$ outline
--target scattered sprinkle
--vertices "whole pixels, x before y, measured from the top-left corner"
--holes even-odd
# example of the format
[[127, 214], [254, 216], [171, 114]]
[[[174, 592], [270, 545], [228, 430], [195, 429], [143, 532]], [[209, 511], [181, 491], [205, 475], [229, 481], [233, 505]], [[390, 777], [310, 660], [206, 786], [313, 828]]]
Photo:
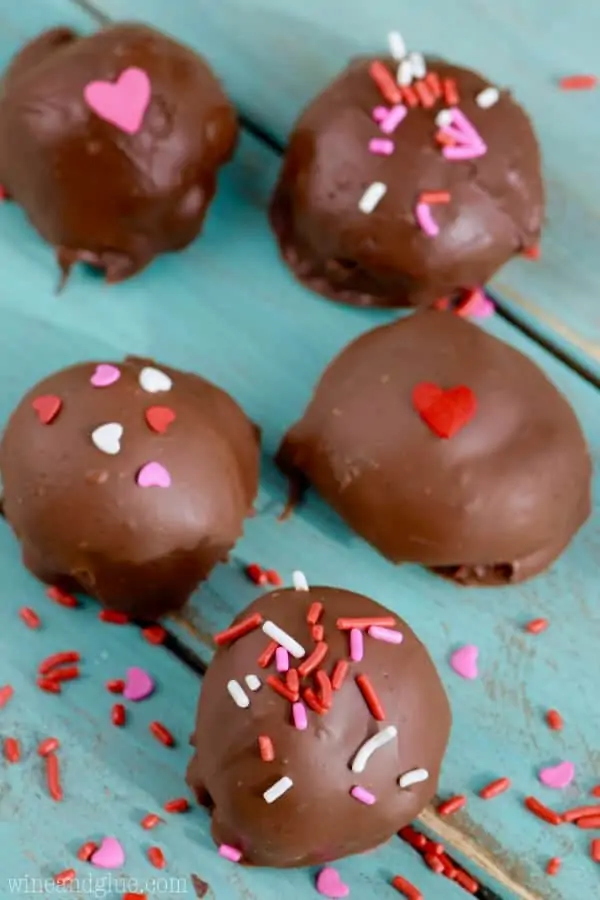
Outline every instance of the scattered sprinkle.
[[91, 440], [98, 450], [108, 455], [117, 455], [121, 449], [121, 439], [124, 432], [124, 428], [120, 423], [110, 422], [97, 427], [91, 434]]
[[467, 803], [467, 799], [465, 795], [457, 795], [445, 801], [437, 807], [437, 813], [441, 816], [448, 816], [453, 814], [464, 808]]
[[52, 395], [46, 395], [35, 398], [32, 402], [32, 406], [36, 413], [41, 424], [48, 425], [52, 423], [57, 417], [62, 407], [62, 401], [59, 397]]
[[150, 722], [149, 728], [150, 732], [159, 742], [168, 747], [175, 747], [175, 739], [171, 732], [161, 723], [157, 721]]
[[366, 805], [373, 805], [376, 801], [376, 796], [364, 788], [360, 786], [353, 786], [350, 792], [352, 797], [362, 803]]
[[246, 566], [245, 571], [246, 576], [255, 584], [260, 585], [267, 585], [267, 575], [259, 565], [255, 563], [252, 563]]
[[118, 381], [121, 375], [120, 370], [116, 367], [110, 364], [98, 364], [89, 382], [95, 387], [102, 388], [107, 387]]
[[309, 586], [306, 577], [302, 571], [297, 570], [292, 573], [292, 579], [294, 590], [299, 591], [309, 591]]
[[564, 724], [563, 718], [559, 712], [554, 709], [550, 709], [546, 714], [546, 721], [550, 729], [557, 731], [563, 730]]
[[349, 663], [345, 660], [338, 660], [335, 665], [332, 674], [331, 681], [333, 690], [336, 691], [340, 690], [346, 678], [349, 668]]
[[488, 318], [495, 314], [495, 305], [487, 296], [484, 290], [480, 288], [474, 288], [466, 291], [464, 295], [460, 300], [455, 310], [456, 314], [461, 317]]
[[600, 797], [600, 785], [597, 785], [592, 788], [590, 793], [594, 796], [596, 797]]
[[21, 751], [20, 742], [15, 737], [5, 737], [3, 747], [4, 756], [8, 763], [13, 764], [18, 763], [21, 759]]
[[66, 608], [77, 608], [79, 605], [77, 598], [71, 594], [64, 591], [56, 586], [49, 586], [46, 591], [46, 595], [54, 602]]
[[384, 98], [389, 102], [393, 104], [399, 103], [402, 98], [399, 88], [390, 72], [382, 62], [375, 61], [370, 64], [369, 72]]
[[547, 863], [545, 871], [549, 876], [553, 876], [557, 875], [560, 870], [562, 864], [562, 860], [558, 857], [553, 857]]
[[259, 751], [262, 760], [269, 763], [275, 759], [275, 752], [273, 742], [269, 736], [261, 735], [258, 738]]
[[294, 726], [299, 730], [306, 730], [308, 725], [307, 715], [305, 706], [301, 701], [293, 702], [292, 710], [292, 714]]
[[340, 630], [349, 630], [355, 628], [365, 630], [373, 626], [384, 627], [394, 627], [396, 623], [396, 619], [392, 616], [374, 617], [350, 618], [338, 618], [336, 622], [336, 627]]
[[295, 694], [299, 695], [300, 682], [299, 675], [297, 670], [293, 668], [287, 670], [286, 677], [286, 684], [289, 690]]
[[19, 610], [19, 616], [27, 627], [33, 630], [41, 628], [41, 620], [38, 614], [32, 609], [28, 607], [24, 607]]
[[349, 896], [350, 890], [348, 886], [343, 882], [338, 872], [332, 867], [326, 866], [318, 873], [316, 881], [316, 889], [322, 895], [333, 900], [339, 898], [344, 898]]
[[309, 707], [311, 709], [319, 715], [324, 715], [327, 710], [316, 695], [312, 688], [306, 688], [303, 693], [304, 700]]
[[423, 54], [419, 52], [411, 52], [408, 57], [411, 66], [413, 77], [416, 79], [421, 79], [425, 77], [426, 73], [426, 63]]
[[476, 96], [475, 101], [478, 106], [483, 109], [489, 109], [497, 103], [500, 97], [500, 93], [498, 89], [492, 85], [483, 90]]
[[139, 667], [129, 667], [126, 673], [126, 681], [123, 692], [125, 698], [133, 702], [139, 702], [147, 698], [153, 694], [155, 689], [155, 683], [153, 678], [146, 670]]
[[478, 676], [478, 666], [479, 648], [475, 645], [469, 644], [460, 648], [451, 655], [450, 660], [450, 664], [453, 670], [461, 677], [468, 680], [475, 680]]
[[418, 81], [413, 84], [413, 88], [421, 104], [425, 109], [429, 109], [433, 107], [436, 99], [425, 81]]
[[565, 91], [582, 90], [589, 90], [595, 88], [598, 83], [598, 77], [594, 75], [588, 75], [582, 74], [580, 75], [567, 76], [560, 79], [559, 84], [560, 89]]
[[545, 618], [538, 618], [528, 622], [524, 627], [526, 632], [533, 634], [538, 634], [544, 632], [549, 626], [549, 620]]
[[362, 661], [364, 653], [364, 643], [362, 631], [356, 628], [350, 629], [350, 635], [349, 639], [350, 643], [350, 657], [352, 661], [357, 662]]
[[120, 679], [111, 679], [106, 684], [106, 688], [108, 692], [115, 694], [122, 694], [124, 690], [125, 686], [124, 680]]
[[82, 861], [86, 862], [90, 861], [91, 857], [98, 849], [98, 845], [92, 841], [88, 841], [79, 848], [76, 854], [78, 859]]
[[557, 789], [563, 789], [569, 786], [575, 778], [575, 765], [567, 760], [555, 766], [543, 768], [539, 773], [539, 779], [541, 783], [550, 788]]
[[307, 622], [311, 625], [315, 625], [318, 621], [322, 614], [323, 610], [323, 604], [319, 602], [315, 601], [311, 605], [307, 614]]
[[356, 682], [373, 717], [379, 721], [384, 721], [386, 716], [383, 706], [369, 678], [366, 674], [361, 674], [356, 677]]
[[176, 413], [169, 406], [150, 406], [145, 412], [145, 419], [150, 429], [159, 434], [165, 434], [170, 426], [176, 419]]
[[400, 62], [397, 70], [396, 79], [399, 86], [403, 87], [407, 87], [411, 84], [413, 77], [412, 66], [409, 59], [405, 59]]
[[10, 685], [7, 685], [0, 687], [0, 709], [4, 708], [12, 698], [14, 695], [14, 688]]
[[126, 722], [126, 707], [122, 704], [118, 703], [114, 704], [111, 710], [111, 720], [112, 724], [116, 727], [123, 727]]
[[231, 846], [227, 844], [221, 844], [218, 851], [219, 855], [230, 862], [237, 863], [241, 860], [242, 856], [242, 852], [238, 849]]
[[148, 860], [152, 866], [158, 869], [164, 869], [166, 866], [166, 860], [163, 851], [159, 847], [153, 846], [148, 849], [147, 854]]
[[557, 826], [561, 824], [563, 820], [561, 816], [543, 804], [534, 797], [532, 796], [527, 796], [524, 801], [526, 808], [536, 816], [552, 825]]
[[53, 753], [49, 753], [46, 757], [46, 780], [48, 791], [51, 797], [55, 802], [59, 802], [63, 800], [63, 793], [60, 776], [60, 766], [58, 757]]
[[286, 632], [269, 619], [263, 623], [262, 628], [263, 632], [269, 637], [287, 650], [290, 654], [296, 658], [301, 658], [305, 656], [306, 652], [304, 648], [293, 638]]
[[385, 134], [392, 134], [405, 118], [408, 111], [406, 107], [401, 104], [397, 104], [388, 111], [385, 107], [378, 108], [384, 110], [384, 116], [381, 118], [379, 123], [381, 131]]
[[354, 758], [351, 765], [351, 770], [355, 773], [363, 773], [371, 756], [378, 750], [397, 737], [397, 727], [390, 725], [372, 737], [368, 739], [361, 745]]
[[563, 813], [561, 817], [563, 821], [569, 823], [576, 822], [581, 819], [587, 818], [600, 815], [600, 806], [594, 805], [587, 805], [570, 809]]
[[442, 89], [440, 76], [435, 72], [431, 71], [426, 74], [425, 81], [435, 100], [441, 99], [442, 94]]
[[275, 655], [276, 665], [277, 671], [283, 673], [288, 672], [290, 666], [289, 653], [284, 647], [278, 646]]
[[388, 156], [392, 154], [394, 150], [394, 142], [388, 139], [374, 138], [369, 141], [369, 151], [374, 154], [379, 155], [384, 155]]
[[161, 819], [158, 815], [154, 814], [147, 814], [140, 822], [141, 827], [145, 830], [153, 830], [157, 825], [161, 823]]
[[267, 580], [271, 585], [276, 586], [283, 586], [283, 580], [280, 575], [276, 570], [271, 569], [266, 571]]
[[248, 708], [250, 705], [250, 699], [238, 681], [234, 680], [230, 680], [227, 684], [227, 690], [237, 706], [241, 708]]
[[594, 862], [600, 863], [600, 839], [595, 839], [591, 841], [590, 848], [590, 856]]
[[502, 777], [490, 783], [480, 790], [479, 795], [482, 799], [487, 800], [492, 799], [509, 790], [511, 786], [511, 780], [507, 777]]
[[37, 677], [36, 683], [39, 688], [47, 693], [59, 694], [63, 692], [62, 691], [60, 683], [52, 678], [48, 677]]
[[541, 257], [541, 247], [539, 243], [526, 248], [522, 251], [522, 255], [526, 258], [531, 261], [538, 261]]
[[259, 657], [257, 661], [259, 666], [262, 668], [267, 668], [271, 663], [275, 655], [278, 646], [276, 641], [271, 641], [269, 645], [265, 649]]
[[594, 815], [596, 816], [583, 817], [577, 820], [576, 824], [578, 828], [588, 830], [596, 830], [600, 828], [600, 815]]
[[379, 203], [385, 195], [387, 191], [387, 186], [381, 182], [374, 182], [366, 189], [359, 202], [359, 210], [365, 214], [369, 214], [373, 212]]
[[120, 626], [129, 624], [130, 620], [127, 614], [114, 610], [104, 609], [99, 612], [98, 619], [103, 622], [109, 624], [118, 625]]
[[125, 862], [125, 854], [123, 846], [117, 838], [113, 837], [104, 837], [98, 848], [91, 858], [90, 863], [96, 867], [104, 869], [114, 869], [122, 867]]
[[52, 672], [61, 666], [73, 663], [78, 663], [81, 659], [80, 654], [76, 651], [64, 651], [52, 655], [44, 659], [38, 666], [38, 671], [40, 675], [46, 675]]
[[447, 109], [442, 109], [436, 116], [435, 121], [436, 125], [440, 128], [446, 128], [452, 124], [453, 119], [453, 115], [451, 110]]
[[275, 676], [269, 676], [267, 679], [267, 684], [277, 693], [289, 702], [293, 703], [298, 700], [298, 694], [289, 690], [286, 684], [284, 684]]
[[143, 367], [139, 374], [139, 383], [143, 390], [150, 393], [166, 392], [171, 390], [173, 383], [170, 377], [165, 373], [153, 367]]
[[443, 88], [445, 103], [449, 106], [456, 107], [460, 100], [455, 79], [447, 78], [443, 79]]
[[171, 476], [167, 469], [159, 462], [154, 461], [144, 464], [137, 474], [136, 481], [139, 487], [144, 488], [150, 488], [154, 487], [161, 488], [167, 488], [171, 486]]
[[370, 626], [368, 629], [368, 635], [374, 639], [393, 644], [400, 644], [403, 640], [403, 636], [400, 632], [378, 626]]
[[409, 108], [415, 108], [419, 106], [419, 98], [416, 93], [413, 87], [407, 86], [403, 86], [401, 89], [404, 102]]
[[401, 789], [405, 789], [425, 781], [429, 778], [429, 771], [423, 768], [418, 768], [409, 771], [400, 776], [398, 783]]
[[316, 679], [320, 694], [320, 701], [325, 710], [331, 709], [333, 702], [333, 690], [330, 678], [324, 670], [319, 670], [316, 674]]
[[311, 634], [312, 637], [315, 642], [319, 643], [323, 642], [324, 636], [324, 626], [321, 624], [317, 624], [312, 627]]
[[181, 814], [187, 812], [190, 807], [189, 801], [183, 797], [175, 798], [164, 803], [163, 808], [168, 814]]
[[60, 743], [58, 739], [54, 737], [50, 737], [41, 741], [38, 746], [37, 752], [40, 757], [45, 757], [56, 752], [60, 747]]
[[293, 780], [287, 776], [283, 776], [263, 793], [263, 797], [267, 804], [270, 804], [274, 802], [286, 793], [289, 789], [293, 787]]
[[401, 34], [397, 31], [393, 31], [388, 34], [388, 43], [391, 56], [397, 61], [402, 60], [406, 55], [406, 44]]
[[262, 614], [257, 613], [244, 619], [238, 623], [223, 631], [218, 633], [213, 639], [217, 646], [223, 646], [233, 642], [248, 634], [260, 626], [263, 621]]
[[72, 868], [70, 868], [61, 872], [54, 876], [54, 880], [55, 884], [60, 885], [66, 885], [70, 883], [75, 879], [76, 875], [76, 871]]
[[423, 894], [410, 882], [400, 875], [396, 875], [392, 880], [392, 886], [408, 900], [423, 900]]
[[250, 690], [254, 692], [260, 689], [262, 683], [258, 677], [254, 674], [250, 674], [245, 677], [245, 681], [247, 686]]
[[141, 633], [144, 639], [149, 643], [153, 645], [162, 645], [166, 639], [167, 635], [166, 629], [159, 625], [155, 625], [144, 628]]

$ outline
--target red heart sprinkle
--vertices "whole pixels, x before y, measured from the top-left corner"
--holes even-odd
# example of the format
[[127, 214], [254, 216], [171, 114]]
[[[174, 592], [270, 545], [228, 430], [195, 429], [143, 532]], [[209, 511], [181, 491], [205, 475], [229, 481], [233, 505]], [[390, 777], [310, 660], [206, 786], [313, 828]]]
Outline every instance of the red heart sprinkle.
[[50, 424], [58, 415], [62, 407], [62, 401], [58, 396], [52, 395], [43, 395], [33, 400], [32, 405], [37, 414], [41, 423], [45, 425]]
[[164, 434], [175, 419], [176, 415], [174, 411], [168, 407], [162, 406], [154, 406], [146, 409], [145, 417], [148, 424], [151, 429], [160, 434]]
[[430, 429], [441, 438], [450, 438], [457, 434], [474, 416], [477, 408], [477, 401], [474, 392], [466, 386], [459, 386], [445, 390], [434, 384], [425, 382], [416, 385], [413, 391], [413, 406]]

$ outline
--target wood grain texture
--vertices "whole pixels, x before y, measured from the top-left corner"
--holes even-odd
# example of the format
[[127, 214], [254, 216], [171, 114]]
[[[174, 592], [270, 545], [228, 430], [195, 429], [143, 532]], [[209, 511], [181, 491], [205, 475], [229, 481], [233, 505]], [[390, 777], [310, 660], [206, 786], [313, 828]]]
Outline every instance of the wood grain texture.
[[465, 0], [457, 4], [438, 0], [400, 5], [390, 0], [368, 3], [363, 0], [307, 0], [299, 5], [275, 0], [197, 0], [172, 4], [157, 0], [92, 0], [94, 6], [114, 18], [141, 17], [184, 39], [208, 56], [243, 112], [283, 143], [299, 111], [358, 51], [385, 52], [387, 32], [400, 28], [411, 48], [431, 51], [483, 71], [490, 79], [512, 88], [531, 114], [541, 138], [549, 196], [548, 222], [543, 241], [543, 258], [538, 264], [516, 259], [500, 273], [491, 286], [503, 304], [521, 322], [600, 378], [600, 271], [596, 258], [600, 235], [600, 181], [597, 176], [598, 113], [600, 109], [600, 92], [567, 93], [557, 90], [557, 80], [565, 74], [598, 72], [597, 36], [600, 32], [600, 5], [582, 2], [569, 4], [555, 0]]
[[[284, 431], [302, 409], [325, 363], [350, 339], [390, 315], [340, 308], [310, 295], [295, 284], [279, 261], [265, 221], [265, 205], [279, 164], [276, 156], [255, 141], [245, 138], [235, 162], [226, 171], [203, 238], [183, 254], [163, 259], [133, 282], [111, 289], [86, 272], [78, 270], [60, 300], [52, 294], [57, 274], [51, 252], [28, 227], [21, 212], [7, 203], [0, 210], [0, 257], [3, 275], [0, 311], [0, 422], [4, 420], [24, 390], [52, 369], [86, 358], [113, 359], [131, 351], [200, 371], [230, 390], [264, 429], [265, 462], [258, 517], [251, 522], [230, 566], [221, 568], [195, 599], [189, 615], [203, 640], [182, 625], [177, 633], [208, 660], [210, 634], [225, 623], [257, 593], [240, 571], [252, 559], [287, 573], [302, 567], [313, 582], [334, 583], [370, 594], [403, 614], [429, 646], [452, 695], [456, 723], [440, 794], [469, 790], [469, 809], [450, 823], [426, 820], [473, 856], [475, 846], [521, 888], [505, 893], [548, 900], [574, 900], [594, 894], [598, 874], [585, 853], [587, 837], [573, 829], [552, 831], [522, 810], [521, 797], [535, 790], [547, 802], [570, 806], [597, 778], [600, 728], [589, 713], [595, 702], [593, 677], [600, 627], [598, 612], [599, 494], [595, 485], [595, 516], [561, 562], [548, 575], [518, 589], [462, 591], [414, 567], [393, 568], [355, 538], [315, 498], [285, 526], [275, 522], [286, 488], [269, 461]], [[102, 804], [98, 832], [118, 825], [126, 808], [159, 800], [159, 786], [177, 794], [185, 760], [174, 757], [168, 778], [153, 760], [162, 747], [146, 746], [144, 707], [133, 722], [131, 759], [126, 750], [107, 755], [93, 740], [106, 721], [97, 708], [104, 696], [96, 680], [75, 685], [57, 708], [73, 746], [73, 766], [81, 775], [84, 816], [71, 806], [55, 810], [51, 833], [44, 832], [36, 864], [41, 872], [59, 862], [63, 842], [98, 820], [89, 813], [98, 788], [83, 783], [86, 772], [119, 794], [119, 805]], [[179, 861], [173, 871], [194, 871], [215, 882], [218, 900], [295, 898], [307, 892], [306, 873], [249, 872], [225, 867], [208, 847], [206, 820], [170, 823], [167, 849]], [[53, 697], [42, 703], [26, 682], [31, 676], [31, 651], [15, 625], [14, 604], [36, 603], [41, 591], [21, 569], [14, 541], [2, 527], [0, 539], [6, 624], [1, 639], [2, 656], [24, 697], [25, 719], [1, 719], [3, 726], [43, 730]], [[341, 868], [356, 887], [356, 896], [391, 896], [383, 881], [399, 868], [439, 900], [464, 896], [456, 887], [437, 880], [410, 854], [394, 844], [369, 857], [345, 862]], [[494, 319], [488, 328], [533, 356], [569, 396], [585, 425], [596, 458], [600, 450], [598, 392], [502, 321]], [[179, 735], [191, 723], [195, 701], [195, 679], [174, 663], [150, 663], [162, 684], [169, 685], [162, 701]], [[69, 7], [45, 0], [38, 23], [29, 6], [23, 25], [15, 9], [0, 16], [0, 62], [44, 25], [69, 21]], [[578, 766], [577, 786], [558, 798], [536, 785], [536, 767], [570, 757]], [[469, 641], [481, 646], [482, 679], [473, 683], [460, 682], [447, 666], [448, 655], [457, 644]], [[120, 666], [142, 658], [133, 632], [103, 628], [102, 643]], [[97, 658], [99, 627], [91, 615], [60, 635], [77, 642], [91, 661]], [[514, 792], [487, 804], [470, 794], [492, 778], [506, 773], [515, 779]], [[30, 808], [31, 782], [10, 770], [15, 800], [9, 816]], [[523, 635], [520, 625], [533, 615], [549, 615], [554, 627], [538, 639]], [[568, 723], [563, 734], [550, 733], [543, 724], [543, 711], [550, 705], [560, 709]], [[566, 857], [564, 874], [550, 882], [542, 872], [546, 857], [557, 853]], [[34, 802], [18, 844], [25, 863], [36, 814]], [[177, 707], [169, 691], [177, 689]]]

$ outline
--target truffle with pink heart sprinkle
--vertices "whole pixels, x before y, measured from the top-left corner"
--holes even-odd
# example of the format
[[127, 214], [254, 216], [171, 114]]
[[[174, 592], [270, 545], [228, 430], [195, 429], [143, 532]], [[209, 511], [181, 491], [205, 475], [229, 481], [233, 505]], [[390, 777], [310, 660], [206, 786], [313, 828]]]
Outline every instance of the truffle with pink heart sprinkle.
[[230, 158], [236, 143], [238, 130], [236, 112], [206, 62], [191, 49], [149, 27], [137, 24], [116, 24], [90, 35], [80, 35], [69, 29], [53, 29], [38, 36], [18, 53], [10, 65], [9, 76], [0, 88], [0, 182], [14, 201], [23, 207], [30, 222], [53, 247], [65, 282], [73, 265], [80, 262], [102, 271], [108, 282], [115, 283], [135, 275], [160, 254], [181, 250], [198, 236], [215, 191], [217, 169]]
[[[230, 396], [198, 375], [181, 372], [148, 359], [128, 358], [119, 363], [105, 360], [77, 365], [50, 375], [25, 396], [10, 419], [0, 444], [0, 470], [4, 491], [4, 515], [23, 544], [25, 565], [42, 580], [91, 595], [107, 607], [133, 618], [152, 620], [181, 606], [217, 563], [225, 559], [242, 533], [244, 518], [251, 513], [258, 483], [259, 431]], [[138, 701], [151, 694], [155, 685], [147, 672], [133, 668], [128, 671], [125, 698]]]

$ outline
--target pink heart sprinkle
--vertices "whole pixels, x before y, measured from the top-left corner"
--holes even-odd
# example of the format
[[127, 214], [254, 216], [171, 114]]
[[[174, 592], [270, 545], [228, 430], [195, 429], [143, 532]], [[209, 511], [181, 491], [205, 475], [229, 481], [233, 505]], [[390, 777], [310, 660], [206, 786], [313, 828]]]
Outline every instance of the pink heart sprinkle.
[[123, 692], [123, 696], [127, 699], [131, 701], [137, 702], [145, 699], [151, 695], [155, 689], [155, 685], [154, 681], [147, 671], [138, 667], [132, 667], [127, 669], [126, 678], [126, 683]]
[[491, 317], [495, 311], [494, 303], [485, 295], [485, 292], [479, 289], [475, 289], [469, 293], [465, 301], [460, 304], [457, 308], [458, 315], [462, 317], [485, 318]]
[[121, 843], [115, 838], [111, 837], [107, 837], [102, 840], [99, 848], [91, 857], [90, 862], [97, 867], [107, 869], [114, 869], [122, 867], [125, 861], [125, 853]]
[[94, 81], [85, 86], [84, 95], [86, 103], [100, 118], [114, 125], [121, 130], [129, 134], [135, 134], [139, 131], [151, 97], [151, 84], [148, 74], [140, 68], [130, 67], [123, 71], [116, 82]]
[[548, 767], [541, 770], [539, 774], [539, 779], [541, 783], [550, 788], [557, 789], [562, 789], [568, 787], [575, 777], [575, 767], [573, 763], [566, 761], [552, 767]]
[[349, 896], [350, 892], [350, 888], [342, 881], [338, 871], [331, 867], [325, 867], [320, 871], [316, 881], [316, 888], [319, 893], [328, 898], [335, 900]]
[[155, 462], [151, 462], [144, 465], [137, 474], [137, 484], [141, 487], [155, 487], [168, 488], [171, 484], [171, 477], [167, 469], [159, 463]]
[[474, 680], [479, 676], [477, 662], [479, 654], [479, 648], [474, 645], [465, 645], [453, 653], [450, 659], [450, 665], [459, 676], [469, 680]]
[[95, 387], [107, 387], [119, 380], [121, 374], [119, 369], [112, 365], [108, 364], [99, 364], [91, 378], [91, 384]]

